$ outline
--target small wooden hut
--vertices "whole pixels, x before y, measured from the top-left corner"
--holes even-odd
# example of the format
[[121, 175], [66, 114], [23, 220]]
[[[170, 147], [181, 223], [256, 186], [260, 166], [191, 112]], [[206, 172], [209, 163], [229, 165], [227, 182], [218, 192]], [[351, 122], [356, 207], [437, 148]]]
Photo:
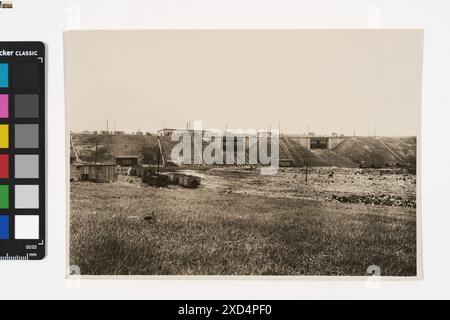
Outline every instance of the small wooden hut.
[[99, 163], [95, 164], [80, 164], [75, 166], [78, 172], [78, 180], [83, 181], [89, 181], [101, 183], [109, 183], [118, 181], [117, 165], [109, 163]]

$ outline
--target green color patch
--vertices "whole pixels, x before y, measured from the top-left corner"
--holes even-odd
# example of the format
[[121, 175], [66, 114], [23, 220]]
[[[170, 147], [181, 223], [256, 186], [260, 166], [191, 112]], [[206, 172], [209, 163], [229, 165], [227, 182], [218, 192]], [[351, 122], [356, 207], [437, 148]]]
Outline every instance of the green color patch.
[[8, 209], [9, 207], [9, 186], [7, 185], [0, 185], [0, 209]]

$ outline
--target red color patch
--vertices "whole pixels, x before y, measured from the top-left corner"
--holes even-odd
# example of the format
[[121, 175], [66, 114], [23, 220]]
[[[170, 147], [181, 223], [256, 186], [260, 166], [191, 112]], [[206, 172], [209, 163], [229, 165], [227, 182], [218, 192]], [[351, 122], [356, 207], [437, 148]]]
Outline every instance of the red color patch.
[[9, 178], [9, 155], [0, 155], [0, 179], [5, 179]]

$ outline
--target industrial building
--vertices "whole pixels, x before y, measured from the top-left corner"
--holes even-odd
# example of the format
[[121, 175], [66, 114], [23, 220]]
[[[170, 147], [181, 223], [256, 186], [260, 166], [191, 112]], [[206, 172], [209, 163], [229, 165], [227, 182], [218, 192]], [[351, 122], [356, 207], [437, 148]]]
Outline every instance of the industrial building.
[[316, 149], [332, 149], [349, 137], [331, 135], [333, 136], [327, 136], [305, 135], [301, 135], [299, 136], [291, 135], [288, 137], [293, 138], [297, 141], [304, 147], [309, 150]]

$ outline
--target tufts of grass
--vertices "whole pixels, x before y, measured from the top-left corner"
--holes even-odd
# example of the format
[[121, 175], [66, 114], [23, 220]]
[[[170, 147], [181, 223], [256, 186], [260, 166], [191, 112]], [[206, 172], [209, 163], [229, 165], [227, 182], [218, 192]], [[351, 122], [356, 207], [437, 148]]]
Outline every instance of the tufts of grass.
[[257, 195], [225, 194], [202, 188], [196, 190], [182, 189], [158, 189], [125, 183], [99, 184], [81, 183], [71, 183], [70, 263], [80, 267], [82, 274], [93, 275], [365, 275], [369, 265], [379, 265], [384, 276], [412, 276], [416, 274], [416, 209], [406, 208], [334, 203], [312, 200], [266, 197]]

